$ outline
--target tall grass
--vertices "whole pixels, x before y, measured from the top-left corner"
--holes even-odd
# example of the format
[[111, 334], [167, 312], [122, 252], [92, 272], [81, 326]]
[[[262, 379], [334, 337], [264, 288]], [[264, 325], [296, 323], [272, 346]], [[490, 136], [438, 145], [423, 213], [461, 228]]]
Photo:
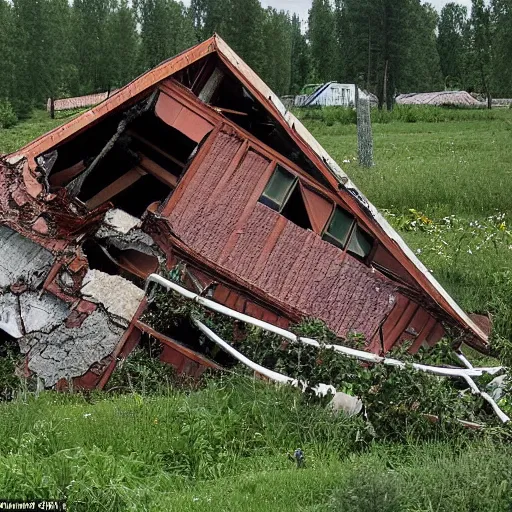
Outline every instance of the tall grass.
[[[465, 435], [449, 443], [386, 445], [365, 442], [363, 419], [334, 416], [319, 405], [307, 404], [296, 390], [234, 376], [208, 382], [202, 389], [191, 393], [169, 389], [166, 394], [125, 396], [45, 394], [0, 405], [0, 495], [5, 499], [66, 499], [72, 510], [94, 511], [223, 510], [432, 510], [463, 510], [480, 496], [482, 506], [496, 507], [505, 503], [509, 493], [512, 476], [507, 470], [512, 450], [507, 446], [498, 448], [484, 439], [473, 441]], [[298, 470], [288, 455], [300, 446], [306, 454], [306, 469]], [[381, 509], [389, 501], [395, 508]]]

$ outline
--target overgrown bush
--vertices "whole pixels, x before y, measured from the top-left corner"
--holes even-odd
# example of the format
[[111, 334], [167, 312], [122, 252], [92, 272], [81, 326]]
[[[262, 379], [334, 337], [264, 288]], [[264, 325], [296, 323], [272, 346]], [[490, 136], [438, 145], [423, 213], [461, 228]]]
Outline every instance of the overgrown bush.
[[6, 100], [0, 100], [0, 128], [6, 129], [10, 128], [15, 125], [18, 121], [17, 116], [10, 102]]
[[[441, 107], [426, 105], [395, 105], [392, 111], [371, 108], [372, 123], [382, 123], [397, 122], [414, 123], [418, 122], [433, 123], [456, 121], [493, 120], [497, 115], [491, 110], [468, 108]], [[317, 122], [330, 126], [337, 124], [348, 125], [357, 123], [357, 113], [355, 108], [337, 107], [306, 107], [294, 109], [295, 115], [301, 120]]]

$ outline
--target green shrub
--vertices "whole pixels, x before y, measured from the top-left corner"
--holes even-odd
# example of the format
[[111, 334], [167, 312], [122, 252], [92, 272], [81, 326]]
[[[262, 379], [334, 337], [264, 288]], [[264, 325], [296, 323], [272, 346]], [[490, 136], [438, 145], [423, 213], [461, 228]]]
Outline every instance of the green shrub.
[[17, 116], [10, 102], [6, 100], [0, 100], [0, 128], [6, 129], [10, 128], [15, 125], [18, 121]]

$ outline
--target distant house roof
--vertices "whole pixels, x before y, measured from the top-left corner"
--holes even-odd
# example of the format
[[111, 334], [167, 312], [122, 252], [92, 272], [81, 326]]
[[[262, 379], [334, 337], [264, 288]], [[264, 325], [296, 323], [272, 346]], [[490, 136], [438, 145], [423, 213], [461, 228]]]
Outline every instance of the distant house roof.
[[482, 104], [466, 91], [442, 91], [440, 92], [418, 93], [411, 93], [399, 95], [396, 99], [397, 104], [418, 105], [428, 105], [441, 106], [445, 105], [462, 106], [479, 106]]
[[[56, 100], [54, 102], [54, 110], [59, 111], [79, 109], [90, 107], [98, 104], [102, 102], [107, 99], [107, 98], [116, 91], [112, 91], [110, 92], [105, 92], [83, 96]], [[48, 99], [47, 110], [50, 111], [51, 109], [51, 99]]]

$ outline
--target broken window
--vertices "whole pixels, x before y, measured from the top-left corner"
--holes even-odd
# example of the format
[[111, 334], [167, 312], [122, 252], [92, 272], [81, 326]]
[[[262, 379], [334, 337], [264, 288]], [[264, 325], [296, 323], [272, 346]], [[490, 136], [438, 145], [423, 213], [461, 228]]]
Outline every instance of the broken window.
[[286, 218], [303, 229], [312, 229], [312, 227], [300, 188], [298, 178], [280, 166], [277, 166], [259, 201], [282, 214]]
[[286, 202], [298, 181], [296, 177], [279, 166], [277, 166], [275, 171], [272, 176], [260, 199], [262, 203], [279, 212], [281, 212], [284, 207]]

